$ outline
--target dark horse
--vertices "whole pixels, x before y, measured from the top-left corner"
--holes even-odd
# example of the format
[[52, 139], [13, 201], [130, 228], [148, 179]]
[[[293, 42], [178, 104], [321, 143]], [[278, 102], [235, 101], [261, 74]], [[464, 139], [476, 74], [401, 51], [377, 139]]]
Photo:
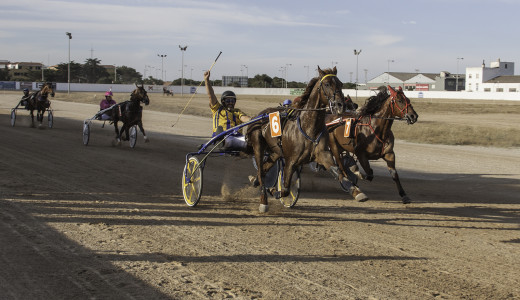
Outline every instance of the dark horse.
[[44, 128], [42, 124], [43, 120], [43, 116], [45, 112], [50, 106], [50, 101], [48, 100], [48, 96], [54, 97], [55, 93], [51, 82], [46, 82], [48, 83], [43, 84], [40, 90], [30, 96], [27, 101], [25, 108], [30, 111], [31, 121], [31, 127], [35, 127], [34, 118], [34, 110], [38, 111], [37, 112], [37, 120], [39, 123], [38, 128]]
[[[129, 139], [129, 129], [133, 126], [137, 124], [144, 137], [145, 142], [149, 142], [144, 130], [142, 123], [142, 107], [139, 102], [143, 102], [145, 105], [149, 105], [149, 99], [146, 91], [144, 85], [138, 86], [136, 84], [136, 89], [131, 93], [130, 100], [119, 103], [113, 106], [110, 112], [111, 119], [114, 123], [116, 135], [116, 141], [119, 146], [121, 143], [121, 137], [124, 130], [125, 134], [125, 141]], [[118, 128], [118, 123], [120, 120], [123, 124], [120, 131]]]
[[[370, 181], [374, 178], [373, 171], [370, 166], [369, 160], [376, 160], [383, 158], [386, 162], [392, 178], [396, 184], [403, 203], [411, 203], [410, 199], [406, 194], [402, 187], [395, 167], [394, 138], [391, 128], [394, 120], [405, 120], [410, 124], [416, 123], [418, 117], [409, 100], [404, 94], [400, 86], [397, 91], [388, 85], [389, 94], [386, 88], [381, 89], [377, 95], [370, 97], [360, 111], [358, 116], [345, 114], [327, 116], [330, 148], [334, 157], [343, 172], [346, 167], [352, 166], [359, 178], [366, 179]], [[356, 165], [349, 153], [354, 154], [367, 175], [363, 176], [357, 169]], [[346, 138], [345, 125], [347, 118], [352, 118], [350, 136]]]
[[[276, 162], [279, 158], [283, 158], [285, 162], [284, 167], [283, 185], [282, 190], [274, 193], [276, 198], [285, 197], [289, 195], [291, 179], [295, 170], [300, 166], [314, 160], [331, 172], [334, 177], [351, 187], [350, 192], [357, 200], [364, 201], [367, 197], [339, 171], [328, 148], [328, 137], [325, 124], [326, 109], [330, 102], [337, 104], [329, 106], [342, 110], [345, 100], [342, 91], [342, 83], [336, 76], [337, 72], [336, 68], [323, 70], [318, 67], [319, 77], [313, 78], [309, 83], [299, 102], [293, 108], [293, 115], [289, 114], [284, 122], [281, 138], [272, 136], [269, 122], [252, 123], [247, 130], [247, 136], [248, 146], [253, 149], [256, 165], [258, 166], [257, 179], [261, 188], [260, 211], [265, 213], [268, 209], [267, 191], [263, 182], [265, 174]], [[272, 111], [274, 109], [265, 109], [261, 114]], [[266, 153], [270, 155], [264, 159]]]

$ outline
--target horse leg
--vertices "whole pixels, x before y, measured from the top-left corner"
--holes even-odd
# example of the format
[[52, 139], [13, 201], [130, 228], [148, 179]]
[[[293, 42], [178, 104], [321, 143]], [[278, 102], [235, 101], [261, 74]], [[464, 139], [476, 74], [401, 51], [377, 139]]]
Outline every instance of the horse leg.
[[360, 202], [368, 201], [368, 196], [362, 192], [358, 186], [356, 185], [357, 181], [357, 176], [351, 172], [349, 168], [345, 169], [347, 175], [346, 177], [341, 174], [338, 166], [334, 164], [332, 157], [331, 152], [323, 150], [317, 152], [316, 161], [325, 167], [327, 171], [331, 173], [335, 179], [343, 183], [343, 185], [355, 199]]
[[252, 133], [253, 148], [254, 152], [254, 156], [257, 167], [257, 175], [255, 180], [261, 188], [260, 202], [259, 207], [259, 212], [264, 213], [268, 211], [267, 191], [263, 181], [265, 175], [264, 166], [264, 160], [265, 146], [259, 138], [260, 137]]
[[393, 152], [389, 152], [391, 153], [386, 153], [383, 158], [386, 161], [389, 172], [392, 177], [392, 178], [396, 185], [403, 204], [407, 204], [411, 203], [411, 199], [407, 196], [400, 182], [398, 174], [395, 168], [395, 153]]
[[146, 135], [143, 127], [142, 122], [140, 119], [138, 123], [139, 128], [142, 133], [144, 137], [145, 143], [149, 142], [149, 140]]
[[362, 153], [358, 153], [360, 154], [357, 154], [358, 159], [361, 166], [365, 172], [366, 174], [365, 179], [369, 181], [372, 181], [374, 177], [373, 171], [370, 166], [369, 159]]
[[44, 111], [40, 109], [38, 109], [37, 114], [37, 120], [39, 124], [38, 123], [38, 128], [42, 129], [44, 128], [42, 122], [43, 124], [43, 117]]
[[30, 110], [31, 122], [31, 126], [29, 127], [34, 128], [35, 128], [34, 117], [34, 110], [32, 109]]
[[113, 121], [116, 135], [116, 141], [115, 139], [116, 145], [120, 146], [121, 144], [121, 139], [120, 132], [118, 128], [118, 121], [116, 120]]

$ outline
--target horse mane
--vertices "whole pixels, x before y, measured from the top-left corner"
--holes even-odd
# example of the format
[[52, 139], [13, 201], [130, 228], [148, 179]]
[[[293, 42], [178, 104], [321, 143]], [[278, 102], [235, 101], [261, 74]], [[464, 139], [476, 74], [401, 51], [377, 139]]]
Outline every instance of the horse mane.
[[[296, 108], [303, 108], [308, 101], [312, 91], [317, 82], [320, 80], [320, 77], [313, 77], [309, 82], [305, 90], [301, 96], [300, 95], [301, 100], [296, 103]], [[329, 68], [327, 69], [322, 70], [325, 75], [329, 74], [333, 74], [333, 70]]]
[[370, 115], [375, 113], [380, 110], [382, 105], [386, 102], [386, 100], [388, 97], [388, 93], [386, 87], [379, 87], [378, 89], [379, 91], [377, 95], [369, 97], [366, 101], [362, 108], [361, 107], [360, 115]]

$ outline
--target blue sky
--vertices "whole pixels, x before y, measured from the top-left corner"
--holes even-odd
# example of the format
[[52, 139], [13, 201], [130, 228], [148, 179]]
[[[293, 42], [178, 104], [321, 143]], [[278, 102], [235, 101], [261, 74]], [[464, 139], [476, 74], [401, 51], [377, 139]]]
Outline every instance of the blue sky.
[[[221, 0], [217, 1], [137, 0], [101, 1], [95, 0], [54, 1], [34, 0], [2, 0], [0, 4], [0, 60], [41, 62], [51, 65], [68, 62], [68, 38], [64, 32], [71, 32], [71, 60], [82, 63], [90, 57], [100, 59], [102, 64], [133, 67], [142, 74], [162, 78], [161, 69], [165, 71], [165, 81], [181, 77], [182, 56], [179, 45], [189, 45], [184, 54], [184, 77], [201, 81], [204, 70], [209, 68], [221, 50], [222, 54], [212, 70], [212, 79], [218, 79], [223, 75], [248, 75], [265, 74], [284, 78], [283, 68], [287, 69], [287, 80], [305, 81], [314, 75], [318, 65], [322, 68], [336, 66], [342, 82], [356, 81], [356, 57], [359, 82], [365, 82], [365, 68], [368, 80], [388, 70], [402, 72], [421, 72], [436, 73], [442, 71], [457, 72], [457, 63], [461, 74], [465, 67], [479, 66], [484, 59], [488, 63], [499, 59], [520, 64], [520, 39], [517, 32], [519, 26], [520, 0], [459, 0], [353, 1], [341, 0], [255, 1]], [[354, 54], [354, 49], [363, 49], [357, 58]], [[156, 54], [165, 54], [163, 69], [161, 58]]]

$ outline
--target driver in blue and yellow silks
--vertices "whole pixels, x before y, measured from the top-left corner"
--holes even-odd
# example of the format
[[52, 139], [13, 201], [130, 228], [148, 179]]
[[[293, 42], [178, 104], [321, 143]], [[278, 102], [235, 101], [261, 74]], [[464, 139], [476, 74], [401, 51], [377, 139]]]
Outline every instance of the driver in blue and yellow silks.
[[[214, 93], [214, 91], [210, 83], [210, 71], [205, 71], [204, 76], [206, 90], [209, 97], [209, 105], [212, 112], [212, 128], [213, 132], [212, 137], [224, 131], [250, 120], [248, 116], [239, 109], [235, 108], [236, 100], [236, 96], [234, 92], [228, 91], [223, 92], [221, 96], [221, 102], [219, 103]], [[224, 142], [224, 148], [234, 150], [245, 150], [247, 145], [245, 138], [242, 134], [238, 133], [233, 135], [228, 136]]]

